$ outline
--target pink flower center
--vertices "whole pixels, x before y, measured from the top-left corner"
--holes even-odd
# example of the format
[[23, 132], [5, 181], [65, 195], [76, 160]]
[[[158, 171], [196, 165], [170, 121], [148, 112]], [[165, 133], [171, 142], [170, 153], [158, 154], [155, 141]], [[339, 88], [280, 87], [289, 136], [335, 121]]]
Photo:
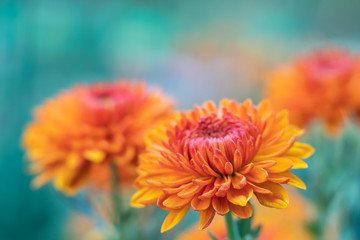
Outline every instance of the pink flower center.
[[189, 138], [193, 139], [197, 139], [202, 138], [202, 139], [215, 138], [223, 138], [227, 136], [230, 137], [234, 137], [244, 132], [244, 125], [239, 121], [234, 120], [227, 116], [225, 116], [222, 118], [211, 116], [201, 117], [200, 119], [190, 132]]
[[320, 83], [324, 81], [334, 80], [339, 81], [343, 83], [349, 80], [351, 72], [355, 63], [355, 59], [351, 56], [345, 51], [333, 50], [325, 50], [317, 53], [303, 60], [303, 62], [299, 65], [307, 72], [309, 81], [315, 83]]
[[104, 87], [100, 85], [99, 86], [95, 86], [95, 87], [90, 89], [86, 97], [85, 98], [87, 104], [95, 108], [104, 108], [109, 109], [113, 108], [121, 102], [121, 98], [120, 94], [116, 92], [113, 88], [109, 87]]

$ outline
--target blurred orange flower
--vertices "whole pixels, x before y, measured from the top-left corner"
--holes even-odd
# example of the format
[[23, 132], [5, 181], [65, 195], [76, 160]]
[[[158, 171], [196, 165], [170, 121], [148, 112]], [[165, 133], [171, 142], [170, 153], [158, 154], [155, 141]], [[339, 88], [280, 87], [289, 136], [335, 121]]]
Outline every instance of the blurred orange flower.
[[336, 132], [347, 116], [354, 114], [356, 108], [360, 109], [360, 98], [358, 92], [360, 85], [360, 58], [344, 50], [330, 48], [328, 49], [323, 49], [298, 59], [296, 62], [274, 72], [270, 77], [266, 94], [272, 103], [275, 109], [288, 109], [291, 122], [300, 126], [304, 127], [310, 122], [315, 119], [323, 120], [331, 133]]
[[137, 162], [138, 156], [145, 148], [144, 136], [146, 131], [164, 119], [169, 117], [173, 104], [158, 91], [146, 91], [145, 84], [118, 81], [110, 83], [99, 83], [91, 85], [80, 85], [62, 93], [36, 109], [33, 122], [26, 129], [23, 136], [23, 144], [27, 152], [27, 156], [31, 162], [31, 171], [39, 176], [33, 182], [34, 186], [38, 187], [53, 179], [56, 188], [67, 194], [74, 194], [78, 188], [89, 182], [102, 186], [110, 180], [110, 168], [109, 164], [114, 162], [118, 168], [122, 181], [132, 181], [136, 175], [135, 169]]
[[131, 203], [135, 208], [157, 203], [158, 207], [170, 212], [163, 223], [161, 231], [166, 231], [176, 225], [185, 215], [190, 207], [200, 212], [199, 228], [204, 229], [210, 224], [215, 214], [224, 215], [231, 210], [232, 214], [240, 218], [249, 218], [252, 214], [252, 206], [249, 201], [254, 193], [262, 205], [277, 208], [285, 208], [288, 204], [288, 197], [286, 192], [280, 184], [288, 184], [305, 189], [304, 183], [288, 170], [295, 168], [306, 168], [307, 164], [300, 159], [309, 157], [313, 152], [313, 148], [306, 144], [296, 142], [296, 139], [303, 131], [288, 123], [286, 111], [276, 112], [272, 111], [268, 101], [263, 101], [257, 108], [248, 99], [242, 104], [228, 100], [222, 100], [219, 109], [211, 102], [205, 103], [203, 107], [198, 107], [186, 114], [182, 112], [173, 123], [157, 131], [149, 137], [149, 145], [146, 153], [141, 155], [136, 186], [141, 189], [133, 196]]
[[[314, 238], [306, 229], [306, 225], [312, 218], [310, 210], [311, 208], [310, 204], [298, 194], [294, 191], [290, 191], [289, 196], [291, 203], [286, 209], [276, 211], [260, 206], [261, 205], [256, 206], [256, 214], [254, 217], [254, 226], [261, 224], [262, 226], [258, 240], [276, 240], [281, 239], [292, 240], [296, 240], [300, 239], [305, 240], [310, 240]], [[227, 239], [227, 231], [224, 220], [223, 218], [216, 218], [214, 224], [209, 227], [209, 231], [219, 240], [223, 240]], [[201, 231], [195, 228], [191, 228], [191, 229], [180, 235], [178, 240], [211, 240], [211, 239], [206, 231]]]

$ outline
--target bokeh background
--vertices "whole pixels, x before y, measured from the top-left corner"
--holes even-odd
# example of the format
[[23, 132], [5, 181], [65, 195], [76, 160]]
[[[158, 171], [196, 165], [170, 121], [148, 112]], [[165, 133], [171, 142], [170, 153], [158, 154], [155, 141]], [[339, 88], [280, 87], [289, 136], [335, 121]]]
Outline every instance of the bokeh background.
[[258, 100], [268, 72], [297, 55], [323, 45], [341, 46], [355, 51], [360, 50], [360, 29], [359, 20], [360, 0], [313, 0], [291, 1], [284, 0], [230, 1], [199, 0], [193, 1], [174, 0], [170, 1], [160, 0], [108, 0], [104, 1], [94, 0], [33, 0], [29, 1], [13, 0], [0, 0], [0, 240], [31, 239], [35, 240], [66, 239], [70, 231], [69, 214], [83, 204], [74, 199], [67, 199], [48, 186], [34, 192], [30, 187], [32, 177], [28, 175], [21, 146], [21, 133], [31, 117], [31, 110], [47, 98], [79, 82], [92, 82], [124, 78], [147, 81], [151, 86], [163, 88], [166, 93], [177, 98], [178, 109], [185, 109], [209, 99], [216, 101], [224, 97], [242, 100], [248, 97]]

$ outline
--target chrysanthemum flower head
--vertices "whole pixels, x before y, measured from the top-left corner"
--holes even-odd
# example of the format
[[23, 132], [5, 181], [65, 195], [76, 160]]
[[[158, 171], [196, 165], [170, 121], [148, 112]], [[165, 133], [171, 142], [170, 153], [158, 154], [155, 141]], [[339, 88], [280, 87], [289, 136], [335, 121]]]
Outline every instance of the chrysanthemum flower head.
[[98, 83], [90, 85], [80, 85], [63, 92], [54, 98], [50, 99], [35, 110], [33, 121], [24, 132], [23, 141], [28, 157], [31, 162], [31, 171], [39, 176], [32, 182], [38, 187], [53, 179], [56, 187], [67, 194], [74, 194], [78, 188], [89, 182], [102, 186], [110, 181], [110, 170], [109, 164], [116, 163], [122, 182], [131, 181], [137, 176], [135, 170], [139, 154], [145, 149], [144, 135], [146, 131], [170, 116], [172, 102], [158, 91], [147, 91], [144, 83], [130, 83], [126, 81], [117, 81], [109, 83]]
[[298, 135], [302, 134], [302, 130], [288, 123], [286, 111], [276, 112], [272, 111], [268, 101], [264, 101], [258, 106], [254, 106], [249, 99], [242, 104], [229, 100], [222, 100], [218, 109], [213, 102], [208, 102], [188, 113], [181, 113], [172, 123], [151, 135], [147, 152], [141, 155], [136, 184], [140, 190], [132, 197], [132, 206], [137, 207], [142, 207], [146, 205], [157, 204], [160, 208], [170, 212], [163, 223], [161, 231], [165, 231], [171, 228], [181, 220], [190, 208], [200, 212], [199, 228], [204, 229], [210, 224], [215, 214], [224, 215], [230, 211], [237, 217], [246, 219], [252, 215], [252, 206], [249, 201], [254, 195], [262, 205], [275, 208], [285, 208], [288, 204], [288, 195], [280, 184], [288, 184], [305, 189], [304, 183], [288, 170], [295, 168], [306, 168], [307, 164], [301, 160], [311, 155], [313, 151], [312, 147], [306, 144], [295, 142]]
[[318, 119], [324, 122], [331, 133], [335, 132], [348, 116], [354, 114], [355, 109], [360, 105], [360, 98], [356, 90], [360, 85], [360, 58], [344, 50], [332, 48], [325, 48], [303, 57], [279, 70], [273, 72], [269, 80], [268, 88], [266, 94], [271, 101], [275, 109], [288, 109], [291, 122], [303, 127], [315, 119]]

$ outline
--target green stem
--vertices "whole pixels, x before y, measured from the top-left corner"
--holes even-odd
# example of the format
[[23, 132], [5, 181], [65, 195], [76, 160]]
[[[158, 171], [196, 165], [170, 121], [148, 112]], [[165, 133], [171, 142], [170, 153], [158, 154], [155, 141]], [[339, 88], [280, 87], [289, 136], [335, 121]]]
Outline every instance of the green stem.
[[124, 239], [125, 239], [123, 230], [122, 229], [121, 217], [122, 213], [122, 202], [120, 184], [120, 177], [118, 173], [117, 167], [115, 163], [112, 163], [110, 167], [111, 172], [112, 192], [112, 200], [114, 209], [113, 224], [117, 232], [119, 240]]
[[234, 226], [234, 222], [233, 220], [232, 213], [229, 211], [225, 216], [226, 223], [228, 235], [228, 239], [231, 240], [241, 240], [239, 232], [236, 226]]

